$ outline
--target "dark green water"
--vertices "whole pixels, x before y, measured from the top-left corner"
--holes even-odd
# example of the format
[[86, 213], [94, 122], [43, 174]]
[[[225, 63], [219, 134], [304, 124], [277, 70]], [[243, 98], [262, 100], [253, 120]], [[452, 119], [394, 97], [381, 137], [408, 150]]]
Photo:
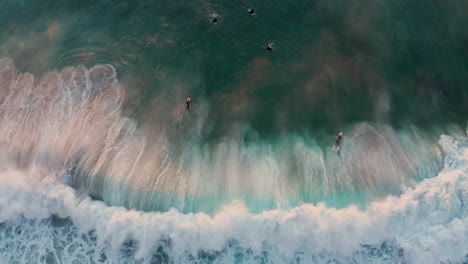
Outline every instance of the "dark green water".
[[[100, 63], [109, 63], [117, 67], [120, 79], [126, 82], [131, 95], [143, 98], [131, 109], [136, 117], [164, 112], [164, 109], [147, 109], [154, 98], [160, 96], [170, 103], [183, 102], [186, 97], [193, 96], [195, 104], [202, 98], [210, 103], [209, 124], [202, 129], [207, 140], [229, 134], [233, 122], [249, 123], [261, 136], [273, 136], [282, 131], [294, 132], [333, 133], [349, 123], [359, 121], [385, 121], [397, 126], [410, 122], [424, 127], [449, 122], [464, 124], [468, 110], [468, 26], [467, 3], [462, 1], [367, 1], [278, 1], [274, 2], [250, 1], [42, 1], [5, 1], [1, 3], [0, 20], [2, 27], [0, 38], [2, 56], [12, 57], [21, 70], [39, 72], [79, 64], [92, 65]], [[209, 22], [215, 12], [221, 21], [217, 26]], [[269, 53], [263, 48], [270, 42], [274, 44], [275, 51]], [[246, 10], [251, 7], [256, 7], [257, 16], [251, 17]]]

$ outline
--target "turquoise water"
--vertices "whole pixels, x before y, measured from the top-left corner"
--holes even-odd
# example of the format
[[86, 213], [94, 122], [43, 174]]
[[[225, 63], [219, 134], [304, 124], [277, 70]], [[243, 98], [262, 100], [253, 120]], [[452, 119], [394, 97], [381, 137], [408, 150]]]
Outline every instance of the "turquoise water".
[[[0, 180], [5, 186], [0, 197], [0, 242], [9, 247], [23, 237], [13, 231], [17, 229], [36, 239], [27, 256], [19, 254], [25, 248], [17, 248], [7, 257], [12, 262], [69, 263], [85, 256], [91, 262], [140, 262], [317, 263], [328, 262], [424, 263], [430, 260], [460, 262], [468, 250], [462, 242], [466, 236], [466, 170], [464, 166], [468, 99], [468, 2], [448, 0], [342, 1], [338, 0], [296, 1], [24, 1], [0, 1]], [[429, 241], [446, 239], [461, 254], [435, 246]], [[416, 218], [425, 224], [410, 231], [396, 228], [391, 222], [415, 225]], [[345, 133], [339, 150], [331, 149], [339, 130]], [[446, 197], [430, 196], [443, 183]], [[187, 96], [194, 100], [190, 113], [183, 109]], [[155, 237], [149, 238], [138, 230], [150, 230]], [[77, 243], [72, 249], [58, 243]], [[246, 11], [251, 7], [257, 11], [253, 17]], [[217, 24], [210, 23], [214, 15], [221, 21]], [[411, 219], [412, 209], [422, 213]], [[269, 43], [274, 47], [271, 53], [265, 49]], [[356, 246], [347, 240], [356, 236]], [[29, 196], [41, 197], [31, 203]], [[427, 200], [437, 205], [427, 208]], [[412, 238], [420, 243], [413, 247]]]

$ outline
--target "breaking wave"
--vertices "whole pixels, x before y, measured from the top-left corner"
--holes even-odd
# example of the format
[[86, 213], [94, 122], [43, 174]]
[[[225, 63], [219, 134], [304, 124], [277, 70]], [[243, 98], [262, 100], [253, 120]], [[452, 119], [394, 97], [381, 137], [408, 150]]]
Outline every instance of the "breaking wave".
[[[122, 113], [125, 91], [118, 82], [115, 69], [109, 65], [98, 65], [88, 70], [82, 66], [47, 73], [37, 82], [32, 74], [18, 74], [11, 60], [3, 58], [0, 62], [1, 85], [0, 90], [0, 144], [2, 148], [0, 159], [3, 170], [20, 170], [27, 174], [34, 172], [39, 179], [51, 175], [58, 180], [109, 204], [147, 211], [167, 211], [174, 207], [183, 212], [203, 212], [212, 214], [235, 199], [246, 202], [248, 208], [256, 212], [280, 208], [289, 209], [303, 203], [325, 202], [328, 206], [343, 207], [353, 204], [364, 207], [372, 200], [391, 194], [400, 194], [405, 187], [412, 186], [423, 179], [435, 176], [442, 166], [440, 151], [435, 145], [437, 138], [412, 126], [398, 131], [385, 124], [358, 123], [345, 129], [345, 138], [340, 151], [331, 150], [330, 145], [324, 146], [312, 137], [292, 134], [279, 135], [273, 139], [262, 139], [247, 125], [234, 124], [238, 129], [229, 129], [232, 133], [207, 142], [199, 131], [208, 121], [205, 112], [209, 105], [201, 100], [190, 114], [184, 112], [183, 105], [168, 106], [169, 110], [159, 114], [162, 121], [156, 124], [140, 124]], [[173, 113], [168, 119], [166, 113]]]
[[[233, 263], [407, 263], [464, 262], [468, 251], [468, 218], [466, 204], [468, 200], [468, 139], [464, 136], [442, 135], [437, 143], [416, 128], [396, 131], [388, 126], [360, 123], [345, 130], [346, 138], [339, 152], [328, 150], [311, 139], [287, 134], [272, 142], [247, 143], [234, 137], [226, 137], [214, 145], [206, 144], [198, 137], [196, 127], [204, 123], [204, 114], [194, 112], [192, 122], [196, 128], [184, 128], [183, 118], [177, 119], [169, 126], [158, 127], [158, 131], [169, 131], [150, 138], [133, 119], [123, 116], [124, 88], [118, 84], [115, 69], [108, 65], [68, 68], [58, 73], [47, 73], [37, 84], [31, 74], [19, 74], [10, 59], [1, 59], [0, 67], [0, 257], [10, 263], [36, 262], [41, 263], [178, 263], [182, 262]], [[177, 116], [185, 114], [173, 108]]]

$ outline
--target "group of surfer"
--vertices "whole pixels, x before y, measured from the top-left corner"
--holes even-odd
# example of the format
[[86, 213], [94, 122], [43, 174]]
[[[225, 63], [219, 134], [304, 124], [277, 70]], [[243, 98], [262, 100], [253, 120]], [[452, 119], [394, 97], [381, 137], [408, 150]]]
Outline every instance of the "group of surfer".
[[[253, 16], [257, 15], [256, 14], [254, 9], [253, 8], [249, 8], [251, 9], [248, 9], [248, 13], [252, 15]], [[215, 16], [213, 16], [212, 21], [213, 24], [218, 24], [216, 23], [220, 22], [218, 18]], [[273, 46], [272, 44], [268, 44], [266, 47], [267, 52], [268, 51], [272, 51], [273, 50]]]
[[[338, 149], [343, 139], [343, 133], [341, 132], [338, 133], [340, 134], [337, 134], [335, 143], [333, 148], [336, 149]], [[188, 99], [187, 97], [185, 104], [185, 108], [187, 112], [190, 112], [190, 108], [192, 103], [192, 99], [189, 97]], [[251, 9], [248, 9], [248, 13], [252, 15], [252, 16], [256, 16], [255, 11], [253, 8], [249, 8]], [[213, 25], [214, 24], [216, 24], [220, 21], [219, 20], [215, 15], [212, 20]], [[272, 51], [273, 49], [273, 48], [272, 44], [268, 44], [266, 47], [267, 52], [268, 51]]]

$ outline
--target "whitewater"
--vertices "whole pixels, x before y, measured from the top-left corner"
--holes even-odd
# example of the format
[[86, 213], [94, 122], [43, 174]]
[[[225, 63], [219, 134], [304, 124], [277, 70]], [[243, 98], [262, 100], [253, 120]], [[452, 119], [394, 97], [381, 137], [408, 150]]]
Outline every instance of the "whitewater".
[[[0, 259], [6, 263], [336, 263], [463, 263], [468, 261], [468, 140], [466, 131], [452, 135], [441, 134], [437, 143], [386, 127], [362, 123], [348, 129], [351, 133], [340, 154], [321, 151], [317, 145], [297, 137], [274, 146], [264, 143], [244, 145], [233, 139], [224, 139], [212, 149], [198, 145], [197, 132], [207, 119], [202, 112], [194, 114], [189, 128], [184, 127], [183, 109], [173, 109], [172, 115], [182, 128], [180, 138], [187, 137], [192, 148], [183, 152], [171, 137], [174, 131], [164, 132], [168, 127], [161, 124], [157, 140], [150, 141], [143, 127], [122, 112], [125, 89], [117, 80], [115, 69], [109, 65], [97, 65], [90, 69], [80, 66], [47, 73], [38, 82], [32, 74], [18, 72], [11, 59], [0, 59], [0, 147]], [[333, 207], [333, 198], [341, 192], [354, 194], [356, 199], [372, 200], [364, 206], [343, 203]], [[375, 190], [382, 195], [362, 198], [359, 193]], [[293, 169], [285, 165], [298, 157], [305, 157]], [[305, 194], [297, 196], [297, 189], [302, 186]], [[319, 193], [313, 199], [307, 196], [309, 192]], [[201, 102], [199, 110], [210, 106]], [[364, 146], [371, 150], [366, 155]]]

